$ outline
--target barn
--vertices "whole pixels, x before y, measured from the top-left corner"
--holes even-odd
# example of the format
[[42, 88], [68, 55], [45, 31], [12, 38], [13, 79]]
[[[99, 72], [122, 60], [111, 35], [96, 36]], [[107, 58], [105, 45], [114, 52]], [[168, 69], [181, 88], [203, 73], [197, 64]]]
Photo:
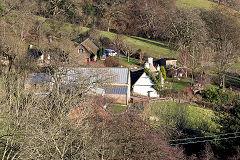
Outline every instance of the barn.
[[130, 99], [130, 72], [129, 68], [113, 68], [109, 67], [101, 68], [90, 68], [76, 67], [78, 68], [73, 68], [67, 69], [62, 78], [61, 85], [61, 87], [81, 88], [85, 90], [87, 94], [101, 95], [107, 98], [112, 99], [113, 103], [122, 104], [123, 104], [127, 105]]

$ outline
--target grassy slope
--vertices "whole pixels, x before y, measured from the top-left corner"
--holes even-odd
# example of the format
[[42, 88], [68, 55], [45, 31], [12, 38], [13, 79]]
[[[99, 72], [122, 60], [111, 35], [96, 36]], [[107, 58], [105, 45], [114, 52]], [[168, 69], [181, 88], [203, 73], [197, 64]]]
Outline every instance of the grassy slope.
[[[219, 132], [217, 124], [213, 122], [212, 118], [214, 117], [214, 112], [211, 110], [203, 108], [197, 106], [193, 106], [185, 104], [182, 104], [184, 108], [184, 110], [179, 110], [180, 105], [179, 107], [175, 102], [154, 102], [156, 103], [152, 103], [148, 112], [148, 117], [153, 116], [155, 116], [159, 118], [160, 122], [163, 122], [164, 125], [166, 125], [170, 126], [174, 124], [174, 118], [176, 118], [180, 111], [184, 114], [186, 121], [185, 125], [185, 129], [192, 130], [206, 134], [210, 132]], [[152, 122], [153, 126], [158, 126], [159, 122]], [[176, 120], [179, 121], [179, 119]]]
[[[148, 56], [152, 56], [156, 58], [171, 57], [176, 57], [177, 55], [176, 53], [172, 51], [168, 48], [167, 44], [157, 41], [147, 39], [139, 37], [131, 36], [124, 36], [127, 43], [133, 47], [135, 51], [136, 50], [140, 49], [143, 50]], [[100, 31], [100, 34], [101, 36], [110, 38], [112, 41], [116, 36], [116, 34], [114, 33], [104, 31]], [[86, 28], [83, 29], [86, 30]]]
[[[215, 6], [217, 5], [217, 4], [208, 0], [177, 0], [177, 6], [180, 7], [194, 8], [199, 8], [210, 9]], [[232, 67], [233, 72], [234, 71], [238, 71], [239, 73], [240, 69], [240, 59], [239, 57], [238, 63]], [[229, 8], [230, 11], [234, 13], [238, 13], [237, 12]], [[239, 12], [238, 14], [240, 14]]]
[[[127, 43], [132, 46], [134, 50], [138, 50], [139, 49], [143, 50], [146, 54], [146, 55], [156, 57], [154, 58], [173, 57], [177, 58], [177, 54], [169, 49], [167, 45], [167, 44], [157, 41], [147, 39], [139, 37], [131, 36], [124, 36]], [[75, 31], [80, 32], [85, 32], [89, 30], [88, 28], [79, 26], [71, 25], [73, 24], [64, 23], [63, 25], [62, 23], [61, 31], [66, 34], [70, 34], [70, 33]], [[116, 36], [116, 34], [111, 32], [101, 31], [99, 31], [100, 35], [100, 36], [110, 38], [112, 41]], [[39, 20], [43, 21], [47, 22], [46, 21], [44, 18], [40, 17]], [[46, 22], [45, 27], [46, 28], [50, 29], [48, 24]]]
[[180, 7], [185, 7], [196, 8], [200, 8], [211, 9], [211, 7], [212, 7], [217, 4], [207, 0], [177, 0], [177, 6]]

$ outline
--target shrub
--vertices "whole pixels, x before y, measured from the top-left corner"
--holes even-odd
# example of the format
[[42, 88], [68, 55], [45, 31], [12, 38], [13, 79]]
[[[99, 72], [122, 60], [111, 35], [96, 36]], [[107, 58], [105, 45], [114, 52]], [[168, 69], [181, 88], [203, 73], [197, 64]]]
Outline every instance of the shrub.
[[113, 57], [110, 57], [110, 56], [106, 58], [104, 63], [106, 67], [119, 67], [120, 65], [119, 61]]
[[105, 37], [101, 37], [100, 40], [100, 41], [102, 45], [103, 46], [107, 48], [112, 44], [112, 42], [109, 38]]
[[208, 102], [215, 103], [219, 100], [220, 96], [220, 92], [221, 92], [219, 88], [213, 87], [212, 88], [206, 89], [203, 91], [202, 95], [203, 99], [207, 101]]
[[161, 66], [161, 72], [163, 76], [163, 77], [166, 81], [166, 72], [165, 67]]
[[100, 48], [97, 52], [97, 56], [98, 60], [100, 60], [104, 53], [104, 48]]
[[203, 91], [202, 96], [204, 100], [211, 103], [215, 103], [218, 107], [218, 109], [228, 109], [232, 107], [233, 107], [236, 102], [238, 98], [238, 97], [233, 91], [220, 89], [218, 88], [212, 88], [214, 87], [207, 89]]

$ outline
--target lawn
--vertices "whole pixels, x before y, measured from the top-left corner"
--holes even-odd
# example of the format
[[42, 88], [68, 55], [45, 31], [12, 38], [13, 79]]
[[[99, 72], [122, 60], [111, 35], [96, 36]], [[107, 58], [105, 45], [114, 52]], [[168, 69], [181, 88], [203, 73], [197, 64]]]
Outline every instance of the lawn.
[[128, 106], [124, 105], [112, 105], [114, 104], [107, 106], [107, 110], [114, 114], [122, 113], [123, 112], [127, 110]]
[[[191, 78], [189, 78], [178, 80], [175, 78], [173, 83], [172, 88], [174, 90], [183, 90], [183, 89], [188, 87], [189, 83], [191, 83], [192, 79], [191, 81]], [[167, 79], [172, 81], [172, 78], [169, 78]]]
[[150, 105], [150, 108], [147, 114], [146, 113], [147, 117], [153, 116], [159, 118], [159, 121], [153, 121], [151, 122], [153, 126], [159, 128], [163, 128], [171, 126], [175, 127], [177, 124], [183, 126], [183, 129], [188, 130], [196, 131], [201, 133], [202, 134], [206, 135], [208, 133], [214, 133], [219, 132], [219, 126], [211, 119], [214, 117], [214, 113], [212, 110], [186, 104], [178, 104], [174, 102], [155, 102]]
[[183, 90], [183, 89], [188, 87], [189, 83], [191, 82], [191, 78], [187, 78], [185, 79], [181, 79], [180, 81], [176, 80], [173, 82], [173, 89], [176, 90]]
[[177, 0], [177, 6], [180, 7], [184, 7], [197, 8], [201, 8], [210, 9], [217, 4], [208, 0]]
[[[176, 52], [169, 49], [167, 44], [162, 42], [156, 41], [134, 36], [124, 36], [126, 42], [134, 48], [134, 50], [136, 50], [140, 49], [144, 51], [146, 55], [151, 56], [155, 58], [173, 57], [175, 58], [179, 55]], [[112, 41], [116, 36], [116, 34], [114, 33], [104, 31], [100, 31], [100, 35], [104, 37], [110, 38]]]
[[139, 62], [139, 61], [135, 59], [131, 58], [130, 58], [128, 63], [128, 58], [126, 57], [120, 57], [119, 60], [120, 64], [125, 67], [130, 67], [139, 66], [142, 64], [140, 63]]

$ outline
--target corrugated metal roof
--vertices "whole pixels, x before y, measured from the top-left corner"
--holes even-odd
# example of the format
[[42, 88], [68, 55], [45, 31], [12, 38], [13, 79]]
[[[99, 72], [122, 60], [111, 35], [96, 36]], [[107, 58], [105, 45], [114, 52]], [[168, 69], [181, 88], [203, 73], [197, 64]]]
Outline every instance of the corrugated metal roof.
[[78, 81], [79, 82], [82, 80], [84, 80], [90, 83], [98, 82], [102, 83], [121, 84], [128, 84], [129, 69], [127, 68], [84, 68], [80, 67], [78, 68], [72, 68], [66, 71], [65, 75], [62, 79], [64, 83], [76, 82]]
[[128, 87], [126, 86], [113, 86], [110, 88], [104, 88], [105, 94], [127, 94], [127, 91]]

